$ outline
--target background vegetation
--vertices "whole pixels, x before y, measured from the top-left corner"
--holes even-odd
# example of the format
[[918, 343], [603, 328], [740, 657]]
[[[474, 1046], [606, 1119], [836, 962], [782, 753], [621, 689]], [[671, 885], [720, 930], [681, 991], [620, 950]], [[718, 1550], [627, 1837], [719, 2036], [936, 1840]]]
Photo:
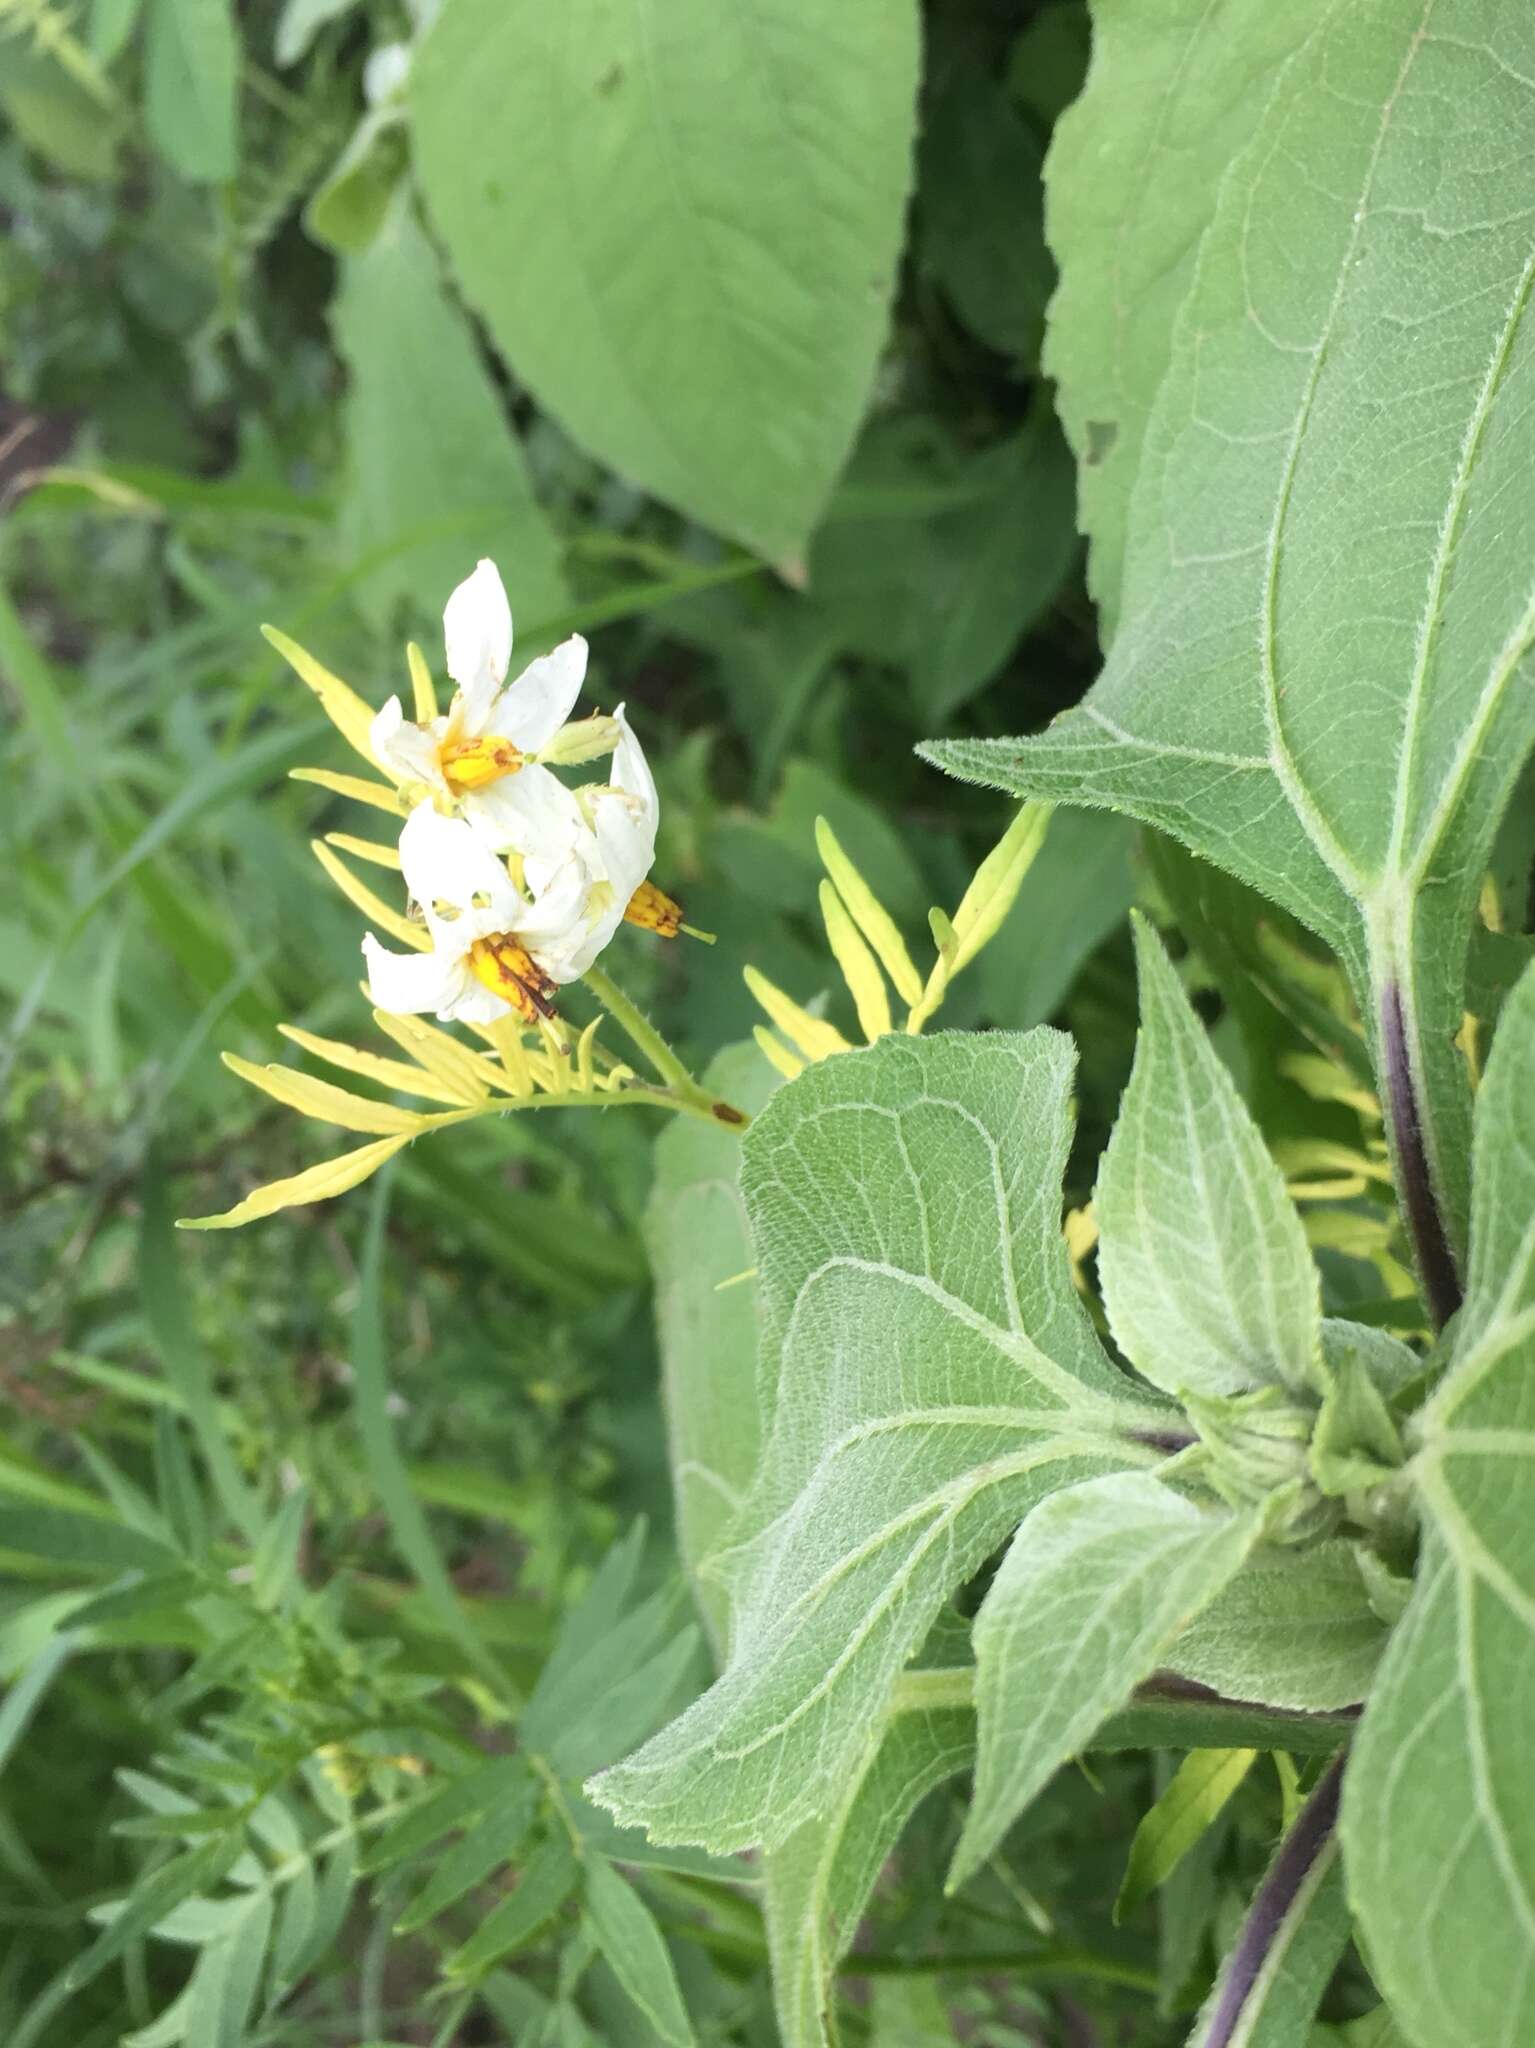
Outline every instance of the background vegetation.
[[[605, 143], [635, 57], [595, 31], [559, 56], [559, 9], [430, 1], [0, 0], [1, 666], [7, 734], [0, 1193], [0, 1767], [0, 2037], [12, 2043], [647, 2043], [682, 2039], [670, 1984], [703, 2042], [773, 2042], [765, 1934], [752, 1895], [704, 1857], [626, 1842], [574, 1789], [700, 1688], [710, 1664], [676, 1569], [645, 1240], [655, 1129], [647, 1113], [479, 1123], [412, 1148], [370, 1194], [190, 1244], [170, 1230], [320, 1156], [313, 1131], [231, 1081], [216, 1052], [278, 1058], [278, 1024], [349, 1037], [357, 1021], [357, 917], [326, 888], [305, 842], [352, 821], [344, 804], [285, 772], [308, 759], [345, 767], [317, 710], [256, 632], [273, 621], [379, 702], [401, 684], [407, 634], [436, 658], [444, 597], [483, 552], [500, 561], [526, 653], [575, 628], [591, 637], [596, 701], [627, 700], [663, 787], [660, 879], [719, 944], [684, 950], [621, 934], [612, 968], [698, 1065], [751, 1034], [747, 964], [854, 1029], [819, 926], [814, 820], [824, 815], [908, 931], [958, 893], [1014, 807], [947, 781], [912, 757], [919, 738], [1033, 730], [1080, 696], [1098, 664], [1067, 453], [1038, 364], [1051, 271], [1039, 174], [1053, 124], [1084, 76], [1089, 26], [1078, 0], [943, 0], [927, 12], [914, 191], [895, 157], [813, 212], [832, 265], [812, 403], [779, 386], [782, 359], [741, 364], [709, 272], [692, 356], [652, 317], [659, 278], [692, 274], [684, 230]], [[1288, 1763], [1251, 1770], [1175, 1881], [1113, 1921], [1128, 1837], [1168, 1773], [1130, 1755], [1060, 1781], [1030, 1819], [1027, 1863], [1002, 1853], [953, 1901], [925, 1883], [957, 1833], [958, 1797], [936, 1793], [886, 1880], [846, 1981], [844, 2033], [888, 2047], [1178, 2041], [1296, 1790]], [[1134, 1047], [1130, 900], [1179, 909], [1218, 1038], [1299, 1182], [1357, 1198], [1316, 1230], [1336, 1303], [1400, 1328], [1420, 1318], [1386, 1210], [1370, 1108], [1294, 1068], [1306, 1004], [1346, 1008], [1339, 981], [1271, 910], [1259, 980], [1223, 1008], [1258, 926], [1242, 893], [1102, 812], [1058, 815], [1003, 932], [947, 1004], [946, 1025], [1066, 1025], [1082, 1055], [1069, 1204], [1085, 1203]], [[733, 428], [708, 459], [671, 450], [666, 393], [715, 380]], [[795, 231], [770, 132], [744, 117], [728, 138], [764, 195], [764, 247]], [[633, 355], [586, 348], [563, 305], [576, 244]], [[915, 83], [915, 52], [859, 5], [870, 105]], [[617, 1891], [572, 1903], [576, 1866], [622, 1850]], [[1530, 848], [1511, 839], [1501, 872], [1519, 917]], [[1343, 1978], [1328, 2016], [1342, 2028], [1368, 2001]], [[664, 65], [688, 46], [692, 1], [669, 19]], [[857, 143], [862, 101], [826, 116]]]

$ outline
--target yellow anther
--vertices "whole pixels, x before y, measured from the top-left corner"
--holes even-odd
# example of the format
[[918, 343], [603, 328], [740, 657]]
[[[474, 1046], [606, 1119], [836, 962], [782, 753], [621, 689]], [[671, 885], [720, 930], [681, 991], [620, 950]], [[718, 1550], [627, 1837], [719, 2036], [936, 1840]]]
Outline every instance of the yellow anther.
[[521, 768], [524, 756], [511, 741], [493, 736], [480, 739], [448, 742], [440, 750], [439, 761], [445, 778], [456, 795], [486, 787]]
[[529, 1023], [554, 1016], [552, 998], [555, 986], [513, 934], [505, 933], [481, 938], [475, 941], [469, 951], [470, 966], [477, 979], [490, 991], [512, 1005]]
[[626, 921], [665, 937], [675, 937], [682, 928], [682, 907], [649, 880], [641, 883], [632, 896], [624, 913]]

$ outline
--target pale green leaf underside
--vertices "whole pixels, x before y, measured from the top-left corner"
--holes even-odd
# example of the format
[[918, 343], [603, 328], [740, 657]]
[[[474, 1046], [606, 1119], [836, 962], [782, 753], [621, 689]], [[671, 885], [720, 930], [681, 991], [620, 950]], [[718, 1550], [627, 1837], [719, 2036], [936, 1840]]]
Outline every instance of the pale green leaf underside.
[[1223, 1588], [1239, 1568], [1257, 1533], [1256, 1516], [1204, 1512], [1145, 1473], [1120, 1472], [1056, 1492], [1025, 1519], [999, 1569], [978, 1615], [974, 1633], [979, 1752], [972, 1803], [950, 1881], [958, 1884], [980, 1864], [1061, 1764], [1087, 1745], [1096, 1729], [1157, 1666], [1182, 1625]]
[[763, 1899], [773, 1971], [775, 2005], [784, 2048], [826, 2048], [828, 2011], [836, 1968], [857, 1935], [859, 1922], [882, 1867], [909, 1816], [930, 1789], [966, 1768], [974, 1755], [975, 1717], [965, 1709], [900, 1713], [880, 1729], [829, 1812], [803, 1826], [764, 1860]]
[[1526, 651], [1535, 625], [1535, 520], [1526, 484], [1535, 455], [1535, 346], [1525, 316], [1535, 261], [1535, 154], [1517, 146], [1535, 118], [1535, 12], [1486, 0], [1338, 0], [1292, 60], [1252, 83], [1248, 141], [1221, 184], [1150, 420], [1131, 505], [1121, 627], [1086, 702], [1033, 741], [954, 742], [932, 749], [939, 765], [1019, 794], [1119, 808], [1168, 831], [1287, 906], [1336, 946], [1363, 992], [1401, 985], [1432, 1170], [1458, 1239], [1466, 1212], [1466, 1083], [1451, 1041], [1460, 1021], [1469, 912], [1497, 821], [1535, 727]]
[[731, 1662], [712, 1690], [635, 1756], [595, 1781], [593, 1797], [658, 1836], [722, 1848], [776, 1843], [823, 1810], [868, 1740], [868, 1732], [941, 1604], [1046, 1492], [1077, 1479], [1155, 1458], [1132, 1433], [1166, 1425], [1167, 1412], [1135, 1401], [1099, 1346], [1071, 1281], [1059, 1224], [1072, 1055], [1062, 1035], [1044, 1030], [1024, 1035], [893, 1037], [814, 1067], [774, 1096], [745, 1139], [743, 1175], [765, 1308], [765, 1353], [779, 1371], [762, 1389], [770, 1419], [757, 1478], [720, 1567], [728, 1576], [736, 1615]]
[[1371, 1604], [1350, 1544], [1336, 1540], [1301, 1548], [1261, 1547], [1228, 1586], [1178, 1638], [1166, 1657], [1166, 1667], [1227, 1697], [1297, 1712], [1327, 1712], [1365, 1699], [1389, 1635]]
[[348, 461], [341, 522], [356, 558], [378, 558], [361, 587], [372, 614], [387, 626], [401, 603], [432, 619], [481, 554], [500, 560], [518, 624], [524, 629], [554, 617], [568, 602], [555, 537], [533, 495], [527, 464], [463, 315], [449, 296], [435, 253], [402, 191], [367, 252], [346, 262], [333, 316], [337, 341], [349, 373], [346, 413]]
[[1511, 2048], [1535, 2038], [1535, 1804], [1530, 1795], [1530, 1701], [1535, 1698], [1535, 972], [1528, 971], [1505, 1007], [1478, 1105], [1470, 1277], [1451, 1367], [1423, 1422], [1424, 1447], [1414, 1468], [1437, 1531], [1413, 1599], [1382, 1666], [1347, 1781], [1345, 1815], [1351, 1883], [1383, 1985], [1409, 2035], [1425, 2048]]
[[1190, 282], [1199, 239], [1212, 214], [1221, 175], [1251, 132], [1254, 83], [1278, 69], [1325, 11], [1326, 0], [1157, 0], [1095, 0], [1092, 65], [1082, 94], [1056, 125], [1046, 170], [1047, 233], [1061, 273], [1046, 333], [1045, 369], [1056, 381], [1058, 408], [1079, 463], [1079, 522], [1089, 541], [1089, 584], [1099, 609], [1101, 639], [1107, 647], [1116, 633], [1129, 506], [1150, 410], [1169, 360], [1175, 316]]
[[1094, 1204], [1100, 1230], [1099, 1269], [1110, 1326], [1123, 1352], [1147, 1378], [1170, 1393], [1228, 1394], [1273, 1384], [1299, 1391], [1313, 1384], [1320, 1337], [1319, 1281], [1300, 1221], [1262, 1136], [1181, 988], [1159, 939], [1145, 921], [1136, 921], [1141, 1023], [1132, 1075], [1099, 1175]]
[[[656, 1176], [646, 1213], [646, 1234], [654, 1280], [679, 1551], [717, 1646], [729, 1636], [724, 1588], [699, 1574], [700, 1564], [718, 1548], [747, 1493], [755, 1467], [759, 1437], [757, 1389], [760, 1315], [753, 1254], [739, 1178], [741, 1150], [738, 1134], [690, 1118], [676, 1118], [656, 1142]], [[705, 1084], [725, 1099], [754, 1113], [770, 1093], [775, 1079], [754, 1044], [729, 1048], [710, 1065]]]
[[430, 209], [464, 285], [517, 374], [582, 444], [632, 482], [779, 563], [798, 558], [854, 438], [885, 333], [909, 183], [919, 54], [913, 0], [753, 0], [734, 6], [688, 0], [453, 0], [419, 51], [411, 86], [416, 162]]

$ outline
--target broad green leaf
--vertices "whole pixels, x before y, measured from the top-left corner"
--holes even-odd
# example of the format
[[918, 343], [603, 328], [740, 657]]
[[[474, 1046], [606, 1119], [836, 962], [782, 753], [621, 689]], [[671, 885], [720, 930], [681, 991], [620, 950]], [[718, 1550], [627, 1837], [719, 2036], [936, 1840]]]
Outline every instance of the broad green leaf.
[[1477, 1106], [1470, 1272], [1450, 1368], [1421, 1421], [1422, 1447], [1413, 1469], [1434, 1525], [1409, 1609], [1393, 1637], [1371, 1697], [1345, 1788], [1345, 1834], [1351, 1889], [1380, 1982], [1404, 2029], [1421, 2048], [1513, 2047], [1535, 2036], [1535, 1807], [1529, 1796], [1529, 1704], [1535, 1684], [1535, 974], [1529, 970], [1505, 1006]]
[[959, 446], [928, 419], [907, 416], [876, 422], [863, 438], [811, 551], [808, 602], [826, 617], [828, 629], [845, 648], [906, 668], [918, 715], [935, 720], [945, 716], [997, 675], [1021, 637], [1055, 599], [1077, 553], [1069, 456], [1052, 416], [1040, 409], [1020, 431], [978, 452]]
[[1094, 1203], [1100, 1230], [1099, 1270], [1111, 1329], [1123, 1352], [1149, 1380], [1169, 1391], [1219, 1395], [1276, 1385], [1298, 1392], [1314, 1384], [1321, 1323], [1317, 1272], [1283, 1178], [1183, 991], [1158, 938], [1143, 920], [1135, 924], [1142, 1015], [1134, 1068], [1099, 1175]]
[[974, 1630], [979, 1754], [972, 1802], [951, 1873], [951, 1888], [974, 1872], [1061, 1764], [1086, 1747], [1097, 1728], [1157, 1666], [1183, 1623], [1211, 1600], [1237, 1571], [1258, 1533], [1256, 1515], [1203, 1511], [1147, 1473], [1119, 1472], [1060, 1490], [1031, 1513], [1017, 1533], [985, 1597]]
[[1264, 1546], [1255, 1551], [1238, 1575], [1179, 1636], [1165, 1658], [1168, 1668], [1225, 1696], [1297, 1712], [1321, 1712], [1357, 1703], [1366, 1697], [1390, 1633], [1375, 1612], [1351, 1545], [1334, 1540], [1303, 1547]]
[[784, 2048], [828, 2048], [828, 2019], [837, 1967], [851, 1945], [881, 1870], [913, 1810], [935, 1785], [967, 1768], [974, 1756], [975, 1716], [962, 1708], [897, 1713], [880, 1727], [826, 1813], [807, 1822], [764, 1860], [764, 1906], [772, 1964], [775, 2007]]
[[1101, 1349], [1072, 1284], [1059, 1224], [1060, 1181], [1069, 1135], [1070, 1045], [1044, 1029], [1024, 1036], [891, 1038], [813, 1066], [774, 1096], [745, 1137], [743, 1177], [765, 1309], [764, 1357], [778, 1360], [777, 1384], [762, 1380], [770, 1433], [730, 1551], [716, 1562], [736, 1601], [732, 1659], [714, 1688], [634, 1757], [593, 1782], [592, 1795], [627, 1822], [716, 1849], [776, 1844], [819, 1813], [867, 1743], [869, 1729], [942, 1602], [1047, 1490], [1094, 1473], [1153, 1460], [1138, 1434], [1166, 1425], [1166, 1411], [1136, 1401]]
[[1348, 1943], [1351, 1925], [1335, 1826], [1337, 1788], [1336, 1765], [1330, 1767], [1277, 1850], [1190, 2038], [1187, 2048], [1308, 2048], [1317, 2008]]
[[1054, 275], [1043, 232], [1040, 141], [1003, 86], [973, 54], [946, 67], [944, 76], [929, 83], [922, 130], [917, 207], [917, 246], [922, 264], [937, 279], [964, 325], [991, 348], [1032, 365], [1037, 356]]
[[1151, 407], [1171, 356], [1175, 317], [1189, 287], [1201, 236], [1212, 215], [1222, 175], [1252, 131], [1255, 90], [1298, 46], [1325, 8], [1326, 1], [1211, 0], [1094, 0], [1092, 61], [1083, 93], [1054, 128], [1046, 175], [1047, 230], [1061, 279], [1050, 309], [1044, 360], [1079, 467], [1079, 519], [1090, 544], [1088, 578], [1106, 647], [1115, 635], [1130, 502]]
[[240, 48], [232, 0], [149, 0], [144, 54], [146, 119], [153, 141], [170, 164], [188, 180], [215, 182], [234, 178], [238, 159], [238, 83]]
[[[717, 1648], [725, 1640], [729, 1620], [722, 1587], [698, 1575], [700, 1564], [718, 1547], [753, 1478], [758, 1445], [757, 1377], [760, 1323], [754, 1261], [739, 1182], [741, 1146], [737, 1135], [691, 1118], [675, 1118], [656, 1143], [656, 1176], [646, 1213], [646, 1236], [653, 1268], [678, 1546]], [[768, 1097], [774, 1077], [754, 1045], [727, 1049], [711, 1064], [704, 1083], [726, 1099], [754, 1113]]]
[[[931, 750], [942, 766], [1022, 795], [1116, 807], [1170, 832], [1286, 906], [1330, 943], [1348, 966], [1397, 1102], [1393, 1125], [1415, 1166], [1420, 1146], [1452, 1247], [1464, 1236], [1469, 1098], [1458, 1050], [1470, 913], [1500, 816], [1535, 731], [1535, 701], [1525, 657], [1535, 623], [1533, 522], [1514, 516], [1535, 450], [1535, 355], [1523, 326], [1535, 256], [1535, 160], [1509, 161], [1505, 138], [1530, 123], [1535, 14], [1478, 0], [1442, 0], [1428, 22], [1393, 0], [1331, 8], [1287, 64], [1248, 73], [1249, 51], [1212, 30], [1248, 82], [1240, 122], [1250, 138], [1222, 180], [1150, 419], [1132, 503], [1121, 622], [1101, 677], [1083, 704], [1030, 741], [956, 742]], [[1416, 1230], [1441, 1316], [1455, 1304], [1455, 1278], [1424, 1192]]]
[[380, 557], [359, 590], [380, 624], [390, 625], [402, 604], [419, 620], [435, 620], [451, 591], [483, 554], [500, 561], [516, 619], [531, 627], [556, 616], [568, 602], [555, 539], [535, 499], [523, 452], [462, 313], [449, 296], [435, 253], [402, 191], [365, 252], [347, 261], [333, 315], [337, 341], [351, 377], [345, 411], [349, 476], [341, 521], [357, 558]]
[[1164, 1884], [1214, 1825], [1258, 1758], [1257, 1749], [1196, 1749], [1185, 1758], [1163, 1792], [1139, 1824], [1131, 1844], [1126, 1872], [1114, 1910], [1115, 1921], [1125, 1918], [1144, 1898]]
[[585, 1895], [587, 1912], [597, 1943], [623, 1988], [659, 2038], [673, 2048], [692, 2048], [695, 2038], [667, 1946], [651, 1912], [632, 1885], [601, 1857], [588, 1862]]
[[855, 435], [885, 333], [909, 180], [919, 50], [913, 0], [849, 0], [830, 10], [811, 0], [758, 0], [747, 10], [694, 0], [638, 9], [614, 0], [450, 0], [417, 55], [410, 85], [416, 162], [430, 210], [465, 288], [518, 376], [577, 439], [615, 470], [685, 513], [786, 567], [797, 563]]

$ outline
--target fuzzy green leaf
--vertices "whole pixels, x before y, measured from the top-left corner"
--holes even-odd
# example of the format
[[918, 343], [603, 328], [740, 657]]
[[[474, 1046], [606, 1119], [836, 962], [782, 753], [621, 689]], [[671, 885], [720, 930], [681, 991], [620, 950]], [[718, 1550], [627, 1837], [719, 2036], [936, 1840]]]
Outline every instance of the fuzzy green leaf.
[[1097, 1727], [1150, 1675], [1186, 1620], [1207, 1604], [1236, 1573], [1258, 1533], [1257, 1515], [1202, 1511], [1148, 1474], [1122, 1471], [1058, 1491], [1025, 1519], [987, 1594], [974, 1627], [979, 1751], [972, 1803], [949, 1883], [956, 1886], [977, 1868], [1061, 1764], [1086, 1747]]
[[[1506, 149], [1535, 114], [1535, 14], [1478, 0], [1442, 0], [1426, 16], [1393, 0], [1363, 0], [1326, 13], [1289, 61], [1265, 70], [1219, 19], [1211, 31], [1240, 68], [1243, 147], [1220, 183], [1149, 422], [1132, 500], [1119, 627], [1101, 677], [1083, 704], [1032, 740], [946, 743], [930, 751], [941, 766], [1023, 796], [1108, 805], [1164, 829], [1282, 903], [1322, 935], [1347, 963], [1375, 1037], [1397, 999], [1429, 1173], [1453, 1243], [1465, 1236], [1469, 1096], [1458, 1050], [1471, 910], [1501, 814], [1535, 731], [1527, 652], [1535, 628], [1534, 533], [1523, 485], [1535, 456], [1535, 351], [1525, 318], [1535, 266], [1535, 159]], [[1185, 226], [1197, 233], [1208, 202], [1202, 193]], [[1097, 106], [1098, 136], [1113, 127], [1113, 106]], [[1060, 324], [1057, 360], [1073, 346]]]
[[1045, 368], [1055, 380], [1060, 413], [1079, 463], [1079, 520], [1089, 539], [1089, 578], [1106, 647], [1116, 631], [1130, 500], [1151, 408], [1171, 354], [1175, 316], [1189, 285], [1201, 236], [1214, 209], [1220, 178], [1251, 132], [1253, 81], [1271, 75], [1307, 35], [1328, 0], [1232, 0], [1213, 8], [1207, 0], [1095, 0], [1092, 63], [1083, 92], [1055, 128], [1047, 169], [1047, 228], [1061, 274], [1046, 336]]
[[1136, 924], [1142, 1025], [1132, 1074], [1094, 1194], [1101, 1237], [1099, 1268], [1111, 1328], [1122, 1350], [1148, 1379], [1169, 1391], [1221, 1395], [1273, 1385], [1300, 1391], [1312, 1385], [1321, 1342], [1318, 1274], [1278, 1167], [1187, 999], [1158, 938], [1143, 920]]
[[1413, 1468], [1434, 1525], [1418, 1584], [1374, 1687], [1346, 1785], [1345, 1828], [1351, 1887], [1382, 1985], [1406, 2032], [1424, 2048], [1512, 2047], [1535, 2036], [1535, 1806], [1529, 1797], [1529, 1704], [1535, 1684], [1535, 970], [1529, 970], [1505, 1006], [1477, 1108], [1471, 1267], [1451, 1365], [1422, 1422], [1422, 1449]]
[[1236, 1577], [1180, 1635], [1166, 1658], [1168, 1668], [1225, 1696], [1294, 1712], [1324, 1712], [1360, 1702], [1366, 1695], [1389, 1636], [1373, 1607], [1353, 1548], [1338, 1539], [1304, 1547], [1263, 1546], [1256, 1550]]
[[1069, 1136], [1070, 1045], [1044, 1029], [1023, 1036], [896, 1038], [822, 1062], [776, 1093], [745, 1139], [743, 1175], [766, 1316], [765, 1356], [779, 1360], [768, 1438], [731, 1550], [718, 1560], [737, 1606], [732, 1660], [714, 1688], [635, 1756], [594, 1782], [593, 1796], [627, 1822], [720, 1850], [779, 1842], [822, 1810], [861, 1752], [896, 1679], [944, 1600], [1045, 1492], [1077, 1479], [1153, 1459], [1134, 1433], [1166, 1425], [1166, 1411], [1136, 1402], [1101, 1350], [1072, 1283], [1059, 1226], [1060, 1182]]
[[[677, 1118], [656, 1142], [656, 1176], [645, 1221], [653, 1272], [679, 1551], [717, 1646], [728, 1632], [724, 1589], [698, 1571], [719, 1544], [753, 1480], [759, 1437], [757, 1386], [760, 1317], [754, 1260], [739, 1183], [741, 1144], [735, 1133], [688, 1118]], [[755, 1113], [771, 1091], [774, 1077], [754, 1045], [727, 1049], [709, 1068], [705, 1084], [728, 1100]]]
[[763, 1897], [773, 1969], [775, 2008], [785, 2048], [827, 2048], [829, 2011], [837, 1966], [856, 1938], [860, 1919], [884, 1864], [906, 1822], [928, 1790], [967, 1767], [975, 1754], [975, 1719], [967, 1709], [902, 1712], [883, 1723], [828, 1812], [808, 1822], [765, 1859]]

